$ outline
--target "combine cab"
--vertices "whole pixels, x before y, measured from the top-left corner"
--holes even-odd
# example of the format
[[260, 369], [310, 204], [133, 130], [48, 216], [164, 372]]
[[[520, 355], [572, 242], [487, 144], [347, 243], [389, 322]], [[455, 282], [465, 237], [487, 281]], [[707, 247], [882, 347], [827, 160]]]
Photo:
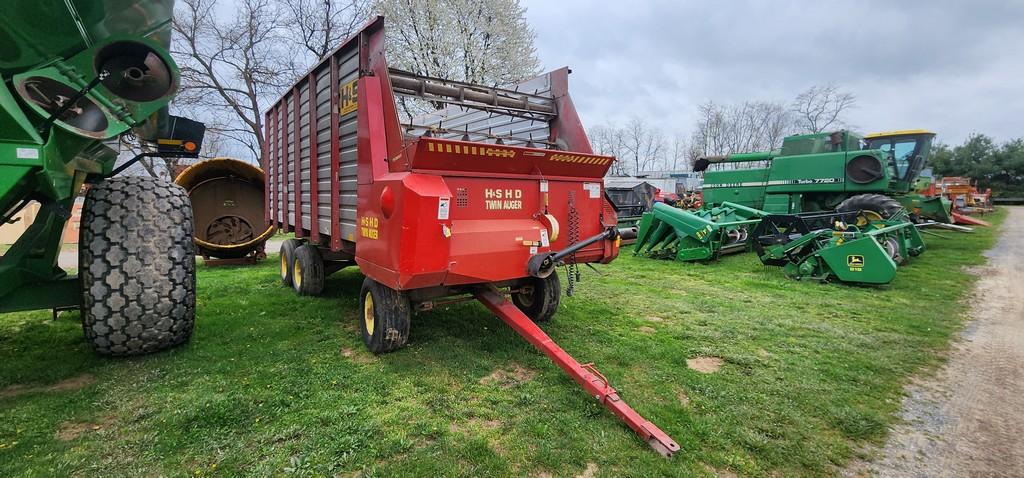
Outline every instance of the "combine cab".
[[[320, 294], [326, 275], [355, 263], [367, 277], [359, 293], [362, 337], [371, 352], [382, 353], [401, 348], [409, 338], [411, 312], [430, 309], [440, 303], [475, 298], [543, 352], [654, 447], [666, 455], [678, 450], [678, 444], [627, 406], [594, 366], [578, 364], [535, 324], [549, 320], [557, 310], [562, 287], [554, 268], [566, 264], [569, 291], [575, 286], [577, 264], [612, 261], [618, 254], [617, 216], [604, 194], [602, 179], [615, 158], [593, 154], [567, 89], [569, 70], [563, 68], [509, 88], [493, 88], [425, 77], [389, 68], [384, 55], [383, 18], [377, 18], [302, 78], [266, 114], [266, 149], [264, 159], [268, 223], [297, 237], [281, 246], [281, 281], [303, 295]], [[426, 105], [441, 109], [418, 116], [400, 114]]]

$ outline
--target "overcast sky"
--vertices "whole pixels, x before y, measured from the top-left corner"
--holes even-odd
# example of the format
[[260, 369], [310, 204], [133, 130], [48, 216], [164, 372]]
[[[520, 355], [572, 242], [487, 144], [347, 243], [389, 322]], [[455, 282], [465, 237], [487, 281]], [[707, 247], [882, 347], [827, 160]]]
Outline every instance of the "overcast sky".
[[698, 105], [709, 100], [726, 103], [748, 100], [777, 100], [789, 103], [799, 92], [814, 84], [837, 83], [857, 95], [858, 103], [847, 119], [861, 132], [919, 128], [934, 130], [943, 142], [957, 144], [974, 131], [989, 134], [1001, 141], [1024, 136], [1024, 1], [764, 1], [688, 2], [664, 0], [599, 2], [583, 0], [522, 0], [537, 38], [538, 53], [545, 69], [571, 66], [570, 91], [587, 127], [610, 122], [622, 123], [635, 115], [657, 124], [668, 134], [691, 132]]

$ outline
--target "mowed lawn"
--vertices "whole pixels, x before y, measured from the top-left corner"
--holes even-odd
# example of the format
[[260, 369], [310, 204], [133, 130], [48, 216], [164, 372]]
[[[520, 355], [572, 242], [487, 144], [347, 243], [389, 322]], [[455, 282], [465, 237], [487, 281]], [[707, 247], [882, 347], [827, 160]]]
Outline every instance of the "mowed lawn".
[[[875, 288], [790, 281], [777, 270], [765, 270], [753, 254], [733, 255], [713, 264], [690, 264], [634, 258], [629, 248], [599, 275], [583, 267], [584, 281], [544, 329], [581, 362], [593, 361], [632, 406], [677, 440], [683, 449], [671, 461], [662, 458], [481, 305], [469, 302], [415, 315], [409, 347], [377, 358], [365, 351], [357, 331], [358, 290], [364, 277], [353, 267], [331, 277], [323, 298], [299, 298], [278, 283], [276, 254], [254, 268], [199, 268], [198, 323], [191, 343], [169, 352], [130, 360], [97, 358], [83, 341], [76, 312], [51, 322], [49, 311], [0, 315], [0, 476], [407, 476], [729, 476], [829, 476], [882, 440], [899, 407], [902, 387], [914, 373], [938, 365], [963, 321], [973, 278], [964, 267], [984, 263], [982, 252], [994, 243], [995, 227], [968, 234], [941, 232], [947, 239], [926, 236], [929, 251], [901, 269], [892, 286]], [[688, 369], [688, 358], [720, 357], [722, 366], [711, 374]], [[1000, 223], [1002, 213], [987, 218]]]

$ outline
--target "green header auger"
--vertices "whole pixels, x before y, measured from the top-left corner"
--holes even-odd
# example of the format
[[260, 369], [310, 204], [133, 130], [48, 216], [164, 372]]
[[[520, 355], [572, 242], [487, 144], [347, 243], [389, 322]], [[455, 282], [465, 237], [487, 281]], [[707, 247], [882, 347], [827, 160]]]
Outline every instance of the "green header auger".
[[766, 266], [781, 267], [786, 276], [796, 280], [832, 281], [877, 285], [888, 284], [894, 279], [898, 265], [923, 252], [925, 245], [916, 226], [906, 218], [906, 212], [902, 211], [885, 220], [874, 220], [861, 211], [768, 215], [764, 217], [752, 233], [752, 244], [762, 263]]
[[[97, 352], [110, 355], [131, 355], [159, 350], [189, 340], [196, 306], [191, 206], [184, 191], [170, 182], [140, 177], [112, 178], [121, 135], [137, 140], [145, 152], [141, 156], [196, 156], [205, 128], [199, 123], [167, 115], [167, 106], [178, 89], [179, 71], [168, 51], [174, 0], [42, 0], [5, 2], [0, 25], [0, 220], [10, 222], [24, 206], [36, 201], [41, 205], [37, 218], [0, 260], [0, 312], [40, 309], [81, 309], [84, 334]], [[76, 199], [87, 188], [80, 230], [78, 276], [70, 275], [57, 265], [63, 230]]]

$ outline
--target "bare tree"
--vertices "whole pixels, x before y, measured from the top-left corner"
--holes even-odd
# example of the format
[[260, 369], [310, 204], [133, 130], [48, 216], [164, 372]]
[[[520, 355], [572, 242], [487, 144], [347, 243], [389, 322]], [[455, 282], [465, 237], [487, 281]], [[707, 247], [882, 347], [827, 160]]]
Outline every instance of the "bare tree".
[[176, 100], [179, 106], [201, 111], [220, 119], [223, 126], [217, 132], [243, 145], [255, 158], [259, 158], [263, 147], [262, 129], [263, 125], [262, 110], [264, 105], [292, 82], [299, 68], [286, 48], [284, 18], [283, 13], [272, 0], [239, 0], [235, 7], [237, 15], [233, 20], [220, 21], [215, 13], [218, 0], [184, 0], [173, 21], [174, 39], [172, 49], [178, 59], [182, 72], [182, 89]]
[[307, 63], [311, 64], [325, 57], [351, 35], [368, 19], [371, 1], [367, 0], [279, 0], [287, 16], [285, 24], [291, 34], [293, 40], [304, 53], [313, 57]]
[[676, 171], [682, 168], [689, 169], [691, 163], [687, 157], [688, 149], [688, 143], [685, 135], [679, 132], [673, 135], [670, 153], [670, 157], [665, 166], [672, 171]]
[[813, 86], [798, 95], [793, 103], [792, 108], [797, 115], [797, 123], [800, 129], [813, 133], [820, 133], [831, 127], [837, 127], [845, 124], [842, 118], [843, 112], [855, 106], [856, 102], [855, 94], [843, 91], [835, 84]]
[[794, 130], [794, 116], [782, 103], [766, 101], [748, 101], [734, 105], [725, 105], [709, 102], [700, 106], [700, 117], [692, 134], [688, 155], [691, 162], [701, 156], [768, 150], [779, 148], [783, 138]]
[[607, 174], [611, 176], [625, 176], [629, 175], [629, 164], [624, 161], [625, 153], [622, 129], [610, 124], [594, 126], [588, 132], [588, 137], [590, 141], [594, 152], [601, 155], [615, 156], [616, 160], [612, 165]]
[[637, 116], [629, 120], [623, 129], [623, 149], [627, 156], [633, 163], [632, 174], [637, 174], [659, 168], [662, 164], [666, 150], [666, 143], [663, 133], [659, 129], [649, 126], [645, 121]]

